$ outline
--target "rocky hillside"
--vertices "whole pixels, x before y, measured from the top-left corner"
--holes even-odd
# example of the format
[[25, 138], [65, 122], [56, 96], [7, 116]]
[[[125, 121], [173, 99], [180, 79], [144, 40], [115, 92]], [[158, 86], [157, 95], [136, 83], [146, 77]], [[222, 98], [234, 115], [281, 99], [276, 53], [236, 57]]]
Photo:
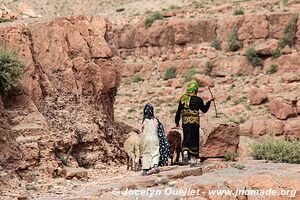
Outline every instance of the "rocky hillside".
[[[299, 116], [300, 106], [299, 96], [300, 90], [300, 69], [298, 63], [300, 56], [299, 52], [300, 38], [300, 22], [297, 15], [292, 12], [279, 12], [255, 13], [233, 16], [219, 16], [212, 19], [177, 17], [178, 11], [173, 11], [171, 16], [162, 11], [163, 19], [154, 21], [150, 28], [145, 27], [143, 21], [122, 26], [117, 26], [114, 30], [114, 40], [118, 51], [125, 63], [122, 73], [124, 80], [119, 91], [116, 106], [118, 119], [126, 120], [138, 127], [140, 122], [142, 107], [147, 102], [151, 102], [155, 105], [157, 114], [169, 129], [174, 125], [174, 117], [180, 95], [185, 91], [186, 82], [192, 78], [199, 80], [202, 86], [200, 96], [207, 100], [210, 96], [206, 86], [211, 86], [216, 99], [219, 118], [215, 118], [214, 107], [202, 120], [202, 127], [208, 129], [221, 122], [232, 122], [240, 124], [242, 135], [253, 137], [276, 135], [288, 139], [298, 139], [300, 135], [300, 120]], [[166, 80], [165, 74], [169, 68], [176, 69], [176, 77]]]
[[[298, 0], [288, 1], [276, 0], [258, 1], [222, 0], [208, 1], [180, 0], [150, 1], [146, 0], [88, 1], [29, 0], [17, 1], [5, 0], [8, 9], [17, 10], [21, 2], [28, 4], [36, 14], [45, 18], [34, 20], [21, 20], [11, 23], [4, 21], [0, 26], [0, 42], [4, 42], [12, 49], [17, 49], [19, 57], [27, 63], [26, 73], [19, 86], [9, 93], [0, 97], [0, 195], [8, 199], [45, 199], [96, 198], [121, 199], [112, 194], [112, 189], [141, 188], [164, 189], [168, 187], [177, 188], [200, 188], [204, 190], [223, 188], [236, 189], [236, 187], [264, 189], [275, 188], [299, 189], [299, 166], [295, 165], [250, 161], [248, 145], [254, 141], [263, 137], [274, 136], [278, 139], [300, 140], [300, 22], [299, 18], [300, 4]], [[201, 140], [206, 141], [213, 128], [218, 127], [218, 139], [207, 141], [210, 145], [206, 153], [211, 153], [214, 148], [223, 156], [223, 148], [215, 148], [217, 144], [221, 145], [234, 143], [234, 151], [239, 147], [239, 163], [224, 163], [222, 159], [208, 161], [198, 168], [178, 167], [162, 168], [162, 173], [141, 179], [139, 172], [126, 171], [122, 164], [125, 160], [122, 145], [127, 127], [124, 122], [140, 130], [143, 106], [150, 101], [154, 106], [156, 115], [163, 123], [168, 132], [174, 125], [174, 120], [179, 98], [185, 91], [188, 81], [197, 79], [201, 85], [199, 95], [206, 101], [210, 98], [209, 85], [216, 99], [217, 117], [213, 105], [207, 114], [201, 114]], [[47, 19], [51, 17], [95, 13], [107, 16], [110, 21], [100, 16], [82, 16]], [[234, 124], [235, 135], [230, 130], [225, 133], [220, 123]], [[211, 196], [202, 195], [199, 199], [217, 199]], [[10, 12], [2, 7], [6, 18]], [[238, 199], [248, 199], [247, 195]]]
[[59, 176], [63, 165], [87, 167], [94, 166], [98, 163], [119, 164], [124, 160], [121, 148], [122, 134], [122, 129], [115, 124], [113, 112], [115, 95], [120, 82], [120, 75], [119, 71], [121, 64], [120, 60], [115, 56], [115, 50], [112, 45], [109, 34], [111, 27], [109, 22], [104, 18], [95, 16], [91, 17], [79, 16], [81, 17], [60, 18], [48, 21], [30, 24], [0, 26], [1, 42], [5, 42], [10, 48], [19, 50], [19, 57], [27, 63], [26, 73], [19, 87], [0, 98], [0, 147], [1, 185], [14, 188], [15, 179], [9, 178], [11, 172], [15, 172], [21, 178], [32, 182], [37, 177], [52, 177]]

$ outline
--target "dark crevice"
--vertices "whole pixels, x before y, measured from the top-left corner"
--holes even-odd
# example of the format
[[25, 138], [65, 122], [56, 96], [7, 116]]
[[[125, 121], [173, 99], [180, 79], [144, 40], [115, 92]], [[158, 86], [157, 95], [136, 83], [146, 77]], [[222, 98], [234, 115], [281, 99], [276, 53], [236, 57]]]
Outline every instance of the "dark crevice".
[[[30, 42], [30, 46], [29, 46], [32, 57], [33, 62], [35, 66], [35, 75], [36, 73], [39, 77], [39, 83], [42, 93], [43, 98], [45, 99], [46, 96], [48, 96], [47, 89], [46, 91], [46, 86], [44, 84], [43, 79], [43, 75], [45, 75], [45, 74], [42, 69], [40, 64], [36, 57], [36, 54], [34, 50], [34, 44], [31, 30], [29, 28], [28, 31], [28, 37]], [[34, 75], [34, 79], [36, 78]]]

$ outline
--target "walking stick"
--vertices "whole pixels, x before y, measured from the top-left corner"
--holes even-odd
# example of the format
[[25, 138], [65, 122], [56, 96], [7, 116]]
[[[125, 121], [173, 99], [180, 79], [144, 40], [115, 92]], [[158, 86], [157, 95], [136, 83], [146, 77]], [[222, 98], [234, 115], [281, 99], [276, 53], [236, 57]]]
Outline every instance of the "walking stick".
[[[213, 102], [215, 110], [216, 118], [219, 117], [217, 115], [217, 111], [215, 101], [214, 99]], [[209, 86], [208, 85], [208, 89], [210, 93], [212, 98], [214, 98], [214, 97], [211, 91]]]

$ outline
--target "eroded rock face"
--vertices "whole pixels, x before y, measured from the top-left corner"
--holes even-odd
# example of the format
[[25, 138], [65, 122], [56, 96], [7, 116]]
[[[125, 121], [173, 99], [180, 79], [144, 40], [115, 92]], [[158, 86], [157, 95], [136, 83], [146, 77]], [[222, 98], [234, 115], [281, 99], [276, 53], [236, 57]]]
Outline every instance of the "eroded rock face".
[[229, 152], [233, 153], [237, 152], [239, 141], [239, 128], [237, 125], [229, 124], [221, 124], [216, 127], [210, 132], [206, 141], [202, 148], [200, 153], [200, 157], [210, 158], [217, 157], [224, 157], [225, 152]]
[[[62, 161], [81, 166], [87, 167], [98, 162], [105, 162], [110, 164], [119, 163], [123, 157], [121, 149], [122, 141], [121, 130], [114, 123], [113, 107], [114, 99], [120, 80], [119, 72], [120, 60], [114, 56], [114, 51], [109, 37], [110, 23], [103, 18], [96, 16], [92, 17], [78, 16], [80, 17], [60, 18], [28, 25], [4, 26], [0, 27], [1, 40], [6, 42], [10, 48], [19, 49], [19, 57], [25, 61], [28, 66], [19, 91], [14, 91], [10, 97], [3, 97], [4, 111], [0, 102], [0, 109], [4, 117], [0, 117], [1, 121], [8, 122], [0, 124], [1, 133], [0, 139], [5, 141], [2, 147], [14, 149], [14, 151], [1, 151], [0, 155], [1, 159], [0, 164], [3, 168], [22, 171], [18, 174], [27, 178], [32, 176], [29, 172], [38, 168], [40, 174], [51, 176], [58, 172], [58, 167], [62, 165]], [[69, 159], [65, 159], [69, 150]]]

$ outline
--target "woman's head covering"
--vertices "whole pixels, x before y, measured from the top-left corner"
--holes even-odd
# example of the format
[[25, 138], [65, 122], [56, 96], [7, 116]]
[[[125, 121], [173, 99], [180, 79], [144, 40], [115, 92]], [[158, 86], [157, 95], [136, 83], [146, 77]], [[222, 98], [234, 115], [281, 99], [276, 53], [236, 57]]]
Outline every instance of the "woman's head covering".
[[197, 82], [195, 81], [194, 81], [188, 85], [188, 88], [185, 94], [181, 96], [180, 101], [184, 106], [184, 107], [189, 108], [189, 105], [191, 97], [192, 96], [197, 94], [199, 86]]
[[148, 119], [153, 119], [154, 117], [154, 107], [149, 103], [147, 103], [144, 108], [143, 115], [143, 120]]

